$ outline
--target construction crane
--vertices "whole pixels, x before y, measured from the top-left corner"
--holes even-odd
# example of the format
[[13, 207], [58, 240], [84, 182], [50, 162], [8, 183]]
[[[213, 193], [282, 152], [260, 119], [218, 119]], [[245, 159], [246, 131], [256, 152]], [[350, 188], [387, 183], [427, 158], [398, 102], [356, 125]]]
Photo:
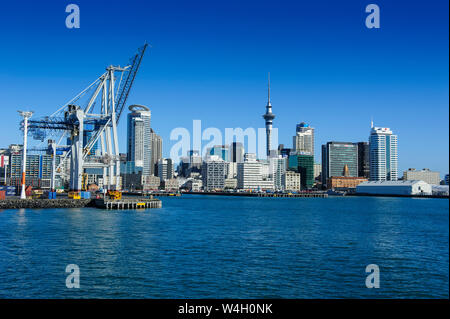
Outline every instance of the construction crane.
[[[107, 178], [108, 183], [104, 188], [118, 190], [120, 186], [120, 164], [117, 128], [118, 123], [148, 44], [144, 44], [130, 60], [129, 64], [124, 67], [110, 65], [103, 74], [85, 89], [51, 115], [39, 118], [28, 119], [28, 129], [34, 139], [42, 141], [49, 136], [55, 137], [55, 148], [60, 147], [66, 137], [69, 142], [69, 149], [53, 172], [58, 171], [66, 158], [70, 155], [70, 191], [80, 191], [82, 187], [84, 167], [91, 167], [102, 168], [104, 180]], [[89, 153], [96, 143], [100, 143], [101, 149], [99, 156], [93, 156]], [[54, 185], [54, 174], [52, 184]]]

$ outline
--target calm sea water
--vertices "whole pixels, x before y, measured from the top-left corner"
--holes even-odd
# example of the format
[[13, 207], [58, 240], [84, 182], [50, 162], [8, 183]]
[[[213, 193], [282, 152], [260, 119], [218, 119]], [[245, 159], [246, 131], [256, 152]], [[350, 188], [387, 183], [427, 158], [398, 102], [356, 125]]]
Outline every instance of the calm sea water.
[[[184, 195], [180, 198], [163, 198], [163, 208], [144, 211], [106, 211], [97, 209], [13, 210], [0, 211], [0, 297], [5, 298], [360, 298], [449, 298], [449, 201], [444, 199], [380, 198], [369, 197], [303, 198], [252, 198]], [[80, 269], [80, 289], [68, 289], [65, 284], [66, 276], [65, 269], [68, 264], [77, 264]], [[380, 289], [368, 289], [365, 285], [367, 264], [377, 264], [380, 269]]]

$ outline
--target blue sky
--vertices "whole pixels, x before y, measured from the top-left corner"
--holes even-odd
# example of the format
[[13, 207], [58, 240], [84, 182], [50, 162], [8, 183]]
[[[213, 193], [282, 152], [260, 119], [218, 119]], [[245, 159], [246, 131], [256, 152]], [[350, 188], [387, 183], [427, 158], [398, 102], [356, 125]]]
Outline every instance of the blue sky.
[[[192, 119], [201, 119], [203, 128], [216, 127], [223, 131], [227, 127], [262, 127], [267, 93], [267, 72], [271, 72], [273, 112], [277, 115], [273, 125], [279, 129], [279, 142], [291, 146], [296, 123], [306, 121], [316, 128], [316, 161], [320, 161], [320, 145], [328, 141], [368, 141], [371, 116], [377, 126], [390, 127], [399, 137], [399, 167], [401, 172], [409, 167], [428, 168], [448, 174], [449, 160], [448, 24], [448, 1], [440, 1], [204, 1], [27, 1], [3, 3], [0, 11], [1, 59], [3, 65], [0, 69], [1, 147], [20, 142], [18, 109], [33, 109], [38, 117], [50, 114], [98, 77], [109, 64], [123, 64], [146, 40], [153, 46], [144, 59], [127, 104], [141, 104], [149, 106], [152, 112], [152, 127], [163, 137], [165, 157], [175, 142], [169, 140], [171, 130], [176, 127], [192, 128]], [[78, 3], [81, 13], [81, 29], [65, 28], [65, 6], [70, 3]], [[378, 4], [381, 11], [381, 29], [365, 28], [365, 6], [370, 3]], [[122, 152], [126, 150], [126, 122], [123, 118], [119, 126]]]

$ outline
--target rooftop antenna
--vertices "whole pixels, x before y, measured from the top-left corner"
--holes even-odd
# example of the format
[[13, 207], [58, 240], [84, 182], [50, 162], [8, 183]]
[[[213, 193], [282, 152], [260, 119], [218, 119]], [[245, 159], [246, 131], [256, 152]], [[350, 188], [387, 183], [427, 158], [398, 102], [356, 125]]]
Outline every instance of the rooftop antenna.
[[373, 117], [371, 117], [371, 128], [373, 128], [374, 127], [373, 122]]

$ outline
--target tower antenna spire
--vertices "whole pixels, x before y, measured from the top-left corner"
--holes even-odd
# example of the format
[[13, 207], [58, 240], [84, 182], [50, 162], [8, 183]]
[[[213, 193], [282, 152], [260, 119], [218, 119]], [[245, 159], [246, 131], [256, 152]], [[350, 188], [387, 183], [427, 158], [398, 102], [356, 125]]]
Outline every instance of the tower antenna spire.
[[268, 72], [268, 101], [270, 104], [270, 72]]

